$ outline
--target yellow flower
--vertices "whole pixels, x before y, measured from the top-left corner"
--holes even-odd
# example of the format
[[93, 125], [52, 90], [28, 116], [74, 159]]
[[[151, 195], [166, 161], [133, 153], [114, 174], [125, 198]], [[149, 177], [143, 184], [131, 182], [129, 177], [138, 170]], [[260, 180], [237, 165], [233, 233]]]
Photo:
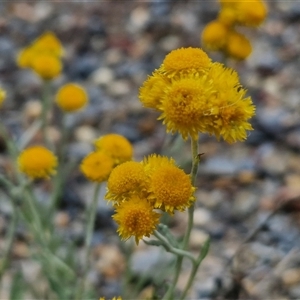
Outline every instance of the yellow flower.
[[[209, 63], [209, 66], [201, 73], [198, 69], [193, 67], [192, 61], [195, 56], [191, 55], [190, 60], [186, 59], [189, 69], [179, 73], [162, 84], [162, 81], [155, 89], [155, 98], [147, 98], [148, 83], [142, 86], [140, 94], [141, 101], [147, 104], [152, 102], [151, 107], [161, 112], [161, 114], [158, 119], [163, 121], [167, 131], [173, 133], [179, 132], [186, 141], [189, 136], [196, 141], [200, 132], [214, 135], [219, 139], [221, 136], [227, 142], [232, 143], [238, 140], [242, 141], [246, 139], [247, 135], [246, 130], [252, 130], [252, 127], [248, 121], [254, 114], [255, 108], [250, 97], [245, 97], [246, 92], [239, 83], [239, 79], [237, 73], [231, 69], [225, 68], [222, 64], [216, 63]], [[151, 80], [155, 83], [155, 77], [159, 78], [163, 74], [161, 70], [166, 67], [163, 64], [157, 71], [153, 73]], [[178, 49], [180, 50], [172, 59], [179, 58], [178, 53], [185, 53], [185, 49]], [[178, 63], [183, 71], [184, 59]], [[196, 66], [199, 65], [198, 57], [195, 58]], [[165, 72], [165, 77], [169, 76]]]
[[131, 144], [124, 136], [117, 134], [108, 134], [101, 137], [94, 142], [96, 149], [99, 150], [106, 152], [109, 155], [114, 159], [116, 165], [132, 159], [133, 153], [133, 148]]
[[203, 126], [203, 119], [205, 116], [205, 111], [207, 106], [208, 98], [210, 90], [207, 91], [207, 87], [205, 87], [206, 82], [204, 77], [189, 77], [174, 81], [173, 81], [171, 85], [165, 87], [165, 92], [162, 103], [160, 108], [162, 112], [161, 116], [157, 119], [163, 120], [163, 124], [165, 124], [168, 132], [174, 133], [178, 131], [186, 141], [189, 135], [194, 139], [198, 139], [198, 133], [205, 130], [205, 126]]
[[226, 44], [226, 51], [227, 55], [235, 59], [239, 60], [243, 60], [245, 59], [251, 54], [252, 50], [251, 44], [249, 40], [242, 34], [234, 30], [233, 30], [228, 33]]
[[74, 112], [81, 109], [82, 108], [87, 104], [88, 100], [88, 96], [86, 92], [80, 85], [72, 83], [68, 83], [70, 84], [66, 84], [59, 89], [56, 95], [56, 102], [59, 107], [65, 112]]
[[17, 65], [22, 68], [27, 68], [31, 67], [32, 61], [35, 55], [34, 50], [33, 52], [32, 47], [27, 47], [23, 49], [22, 49], [18, 55], [17, 58]]
[[56, 56], [49, 54], [42, 54], [35, 57], [32, 62], [32, 69], [40, 76], [45, 80], [49, 80], [54, 78], [60, 75], [62, 69], [62, 65], [60, 60]]
[[224, 46], [225, 45], [228, 32], [228, 27], [221, 22], [216, 20], [211, 22], [207, 24], [203, 30], [201, 38], [204, 47], [210, 50], [221, 50]]
[[194, 74], [201, 74], [207, 70], [210, 66], [211, 60], [208, 56], [202, 49], [189, 47], [190, 48], [182, 48], [171, 51], [165, 58], [159, 70], [159, 71], [167, 76], [167, 77], [172, 78], [176, 77], [180, 75], [193, 73]]
[[84, 158], [80, 166], [80, 168], [85, 177], [91, 181], [98, 182], [100, 182], [106, 181], [110, 174], [113, 169], [114, 163], [111, 157], [105, 153], [100, 151], [96, 151], [89, 154]]
[[123, 163], [114, 168], [109, 177], [107, 184], [107, 193], [105, 197], [106, 199], [115, 201], [119, 203], [124, 200], [129, 196], [133, 194], [137, 194], [141, 195], [145, 187], [146, 177], [143, 165], [141, 163], [132, 161], [127, 162]]
[[221, 6], [221, 10], [218, 19], [223, 22], [227, 25], [233, 25], [238, 24], [248, 26], [259, 26], [263, 22], [266, 17], [267, 13], [267, 8], [261, 0], [243, 0], [235, 1], [221, 0], [220, 2]]
[[129, 199], [121, 203], [115, 207], [116, 211], [112, 218], [118, 223], [119, 227], [117, 231], [124, 241], [132, 236], [136, 236], [135, 237], [136, 244], [138, 244], [140, 239], [144, 236], [148, 237], [152, 234], [159, 222], [160, 214], [154, 211], [152, 206], [148, 203], [146, 199], [141, 198], [135, 195], [134, 195]]
[[42, 146], [33, 146], [26, 149], [19, 155], [18, 160], [18, 166], [20, 171], [24, 173], [28, 176], [32, 178], [49, 178], [50, 175], [55, 174], [55, 169], [57, 165], [57, 159], [55, 155], [51, 151], [46, 148]]
[[154, 71], [152, 75], [148, 77], [146, 81], [143, 84], [139, 91], [139, 98], [145, 107], [156, 109], [158, 109], [162, 96], [164, 88], [166, 84], [169, 84], [170, 80], [165, 76], [161, 74], [157, 69], [156, 71]]
[[143, 162], [145, 173], [146, 171], [147, 176], [152, 176], [150, 175], [162, 166], [166, 166], [167, 165], [171, 166], [175, 166], [176, 164], [175, 160], [166, 156], [161, 156], [156, 154], [152, 154], [144, 158]]
[[35, 40], [35, 41], [25, 48], [21, 50], [17, 57], [17, 63], [19, 67], [24, 68], [33, 68], [34, 60], [39, 56], [44, 55], [55, 56], [58, 60], [64, 55], [64, 50], [60, 42], [57, 38], [54, 33], [48, 31], [43, 34]]
[[64, 51], [63, 47], [61, 43], [54, 33], [50, 31], [47, 31], [40, 36], [34, 41], [32, 46], [34, 47], [35, 51], [40, 52], [50, 52], [50, 53], [59, 57], [63, 56], [64, 52]]
[[267, 13], [267, 9], [263, 2], [259, 0], [255, 0], [257, 1], [251, 0], [253, 1], [240, 1], [237, 6], [237, 20], [239, 24], [247, 26], [258, 26], [265, 20]]
[[6, 92], [2, 89], [0, 87], [0, 108], [6, 96]]
[[214, 63], [207, 74], [199, 78], [198, 76], [192, 76], [173, 81], [170, 86], [166, 86], [164, 95], [161, 106], [162, 115], [158, 119], [162, 119], [167, 128], [167, 132], [179, 132], [185, 140], [190, 136], [197, 140], [199, 132], [214, 134], [218, 139], [221, 135], [227, 142], [231, 143], [237, 140], [244, 140], [246, 137], [246, 130], [251, 130], [252, 128], [248, 121], [254, 114], [254, 107], [250, 98], [244, 98], [246, 92], [240, 85], [238, 81], [237, 73], [230, 69], [225, 69], [222, 64]]
[[224, 26], [230, 27], [234, 26], [237, 21], [237, 12], [235, 6], [231, 6], [227, 5], [223, 7], [220, 9], [217, 20], [223, 24], [224, 24]]
[[149, 176], [148, 181], [149, 188], [148, 189], [149, 194], [148, 200], [153, 204], [154, 208], [158, 208], [171, 214], [173, 214], [175, 210], [183, 211], [195, 201], [193, 194], [195, 190], [191, 183], [190, 176], [188, 175], [182, 170], [175, 165], [175, 161], [166, 157], [152, 155], [144, 160], [145, 167]]
[[214, 134], [218, 139], [222, 136], [224, 140], [230, 143], [236, 142], [238, 140], [243, 141], [247, 138], [247, 134], [246, 130], [254, 130], [248, 120], [255, 115], [255, 108], [250, 97], [245, 97], [246, 91], [240, 84], [238, 81], [238, 77], [237, 72], [229, 68], [225, 68], [221, 63], [214, 63], [208, 74], [208, 81], [212, 81], [214, 90], [210, 95], [206, 111], [205, 126], [205, 131], [210, 134]]

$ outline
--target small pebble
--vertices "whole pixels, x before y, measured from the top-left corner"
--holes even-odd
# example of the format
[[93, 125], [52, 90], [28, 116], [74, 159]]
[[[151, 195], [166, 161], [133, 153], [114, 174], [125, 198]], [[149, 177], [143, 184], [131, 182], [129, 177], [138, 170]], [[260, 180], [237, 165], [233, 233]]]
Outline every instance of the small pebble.
[[207, 209], [201, 208], [196, 208], [194, 212], [194, 226], [196, 226], [201, 227], [206, 225], [212, 219], [211, 214]]
[[199, 250], [204, 244], [208, 239], [209, 237], [209, 235], [203, 231], [198, 229], [192, 229], [190, 238], [189, 242], [189, 246], [191, 249], [195, 249]]
[[57, 227], [61, 228], [65, 228], [69, 225], [70, 221], [70, 216], [65, 212], [59, 211], [61, 212], [57, 212], [55, 216], [54, 222]]
[[293, 269], [289, 269], [284, 271], [281, 275], [281, 279], [285, 285], [289, 287], [295, 285], [300, 284], [300, 270], [299, 268], [295, 268]]

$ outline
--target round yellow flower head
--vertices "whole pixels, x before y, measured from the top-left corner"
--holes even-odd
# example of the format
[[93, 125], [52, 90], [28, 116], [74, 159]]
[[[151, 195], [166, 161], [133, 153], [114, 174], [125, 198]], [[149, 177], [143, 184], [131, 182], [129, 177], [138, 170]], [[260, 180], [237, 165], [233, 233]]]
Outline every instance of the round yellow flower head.
[[31, 67], [32, 61], [35, 55], [35, 53], [32, 48], [31, 46], [25, 48], [20, 51], [17, 57], [17, 65], [22, 68], [27, 68]]
[[144, 169], [142, 163], [132, 161], [128, 161], [121, 164], [115, 167], [111, 173], [108, 179], [107, 186], [107, 193], [105, 197], [108, 200], [112, 200], [118, 202], [118, 203], [126, 199], [129, 195], [133, 194], [137, 194], [141, 195], [145, 187], [146, 177]]
[[237, 20], [239, 24], [247, 26], [258, 26], [265, 20], [267, 13], [267, 9], [263, 2], [259, 0], [254, 1], [254, 0], [250, 1], [239, 1], [237, 5]]
[[181, 74], [198, 73], [202, 74], [205, 70], [209, 68], [211, 63], [211, 59], [208, 56], [202, 49], [189, 47], [190, 48], [182, 48], [171, 51], [165, 58], [162, 65], [158, 70], [167, 76], [167, 77], [172, 78], [180, 76]]
[[[32, 44], [25, 48], [21, 50], [17, 57], [17, 63], [19, 67], [24, 68], [34, 68], [34, 62], [37, 57], [42, 56], [55, 56], [58, 60], [64, 55], [64, 50], [60, 42], [55, 35], [55, 34], [49, 31], [43, 34], [35, 40]], [[50, 76], [50, 80], [53, 76]], [[41, 74], [38, 72], [39, 76]], [[43, 74], [45, 72], [40, 72]]]
[[176, 164], [175, 160], [166, 156], [161, 156], [156, 154], [152, 154], [144, 158], [143, 162], [145, 173], [146, 171], [147, 176], [152, 176], [150, 175], [162, 166], [166, 166], [167, 165], [171, 166], [175, 166]]
[[108, 155], [105, 153], [101, 151], [97, 151], [89, 154], [84, 158], [80, 166], [80, 168], [85, 177], [91, 181], [100, 183], [107, 180], [110, 174], [113, 169], [114, 165], [113, 159]]
[[237, 11], [235, 6], [229, 5], [224, 5], [219, 12], [217, 20], [220, 22], [225, 26], [230, 27], [234, 26], [237, 21]]
[[53, 55], [49, 54], [43, 54], [36, 56], [32, 62], [32, 69], [41, 77], [45, 80], [50, 80], [60, 75], [62, 68], [62, 64], [60, 60], [60, 59]]
[[191, 183], [190, 176], [188, 175], [182, 170], [176, 166], [174, 160], [163, 157], [153, 155], [143, 160], [148, 170], [149, 178], [148, 177], [149, 193], [148, 200], [153, 204], [154, 208], [158, 208], [170, 214], [173, 214], [175, 210], [183, 211], [191, 205], [195, 200], [193, 194], [195, 190]]
[[239, 60], [243, 60], [247, 58], [251, 53], [252, 51], [252, 47], [250, 41], [242, 34], [234, 30], [231, 30], [228, 34], [226, 44], [226, 51], [227, 55], [235, 59]]
[[208, 94], [211, 92], [208, 88], [208, 84], [205, 79], [207, 77], [188, 77], [175, 81], [173, 81], [171, 85], [166, 87], [164, 96], [160, 108], [162, 112], [161, 116], [157, 119], [163, 120], [163, 124], [165, 124], [168, 132], [174, 133], [179, 132], [186, 141], [189, 135], [194, 139], [198, 139], [198, 134], [205, 129], [202, 124], [201, 120], [205, 114], [206, 104], [208, 100]]
[[228, 27], [221, 22], [217, 20], [211, 22], [206, 25], [202, 33], [201, 39], [204, 47], [210, 50], [221, 50], [224, 46], [225, 45], [228, 32]]
[[61, 87], [58, 91], [56, 95], [56, 99], [55, 100], [57, 104], [63, 111], [67, 113], [69, 112], [73, 112], [77, 111], [81, 109], [87, 104], [88, 100], [88, 96], [86, 92], [80, 85], [72, 83], [68, 83]]
[[51, 151], [46, 148], [42, 146], [33, 146], [26, 149], [19, 155], [18, 160], [18, 166], [20, 171], [24, 173], [31, 178], [35, 179], [36, 178], [49, 178], [50, 175], [55, 174], [55, 169], [57, 165], [57, 159], [55, 155]]
[[162, 119], [167, 128], [167, 132], [178, 132], [182, 135], [183, 139], [187, 139], [189, 135], [194, 141], [198, 139], [199, 132], [213, 134], [218, 138], [223, 137], [227, 142], [231, 143], [237, 140], [245, 140], [246, 136], [246, 130], [251, 130], [252, 128], [248, 121], [254, 114], [255, 109], [250, 98], [244, 98], [246, 92], [239, 83], [237, 73], [230, 69], [224, 68], [222, 64], [214, 63], [206, 75], [201, 77], [196, 76], [192, 76], [173, 81], [171, 85], [166, 87], [161, 106], [162, 115], [158, 119]]
[[124, 136], [117, 134], [108, 134], [101, 137], [94, 142], [96, 149], [99, 150], [106, 152], [109, 155], [114, 159], [116, 165], [132, 159], [133, 153], [133, 148], [131, 144]]
[[220, 0], [221, 8], [218, 19], [225, 24], [231, 26], [237, 24], [248, 26], [258, 26], [265, 20], [267, 13], [267, 9], [262, 0], [242, 0], [236, 1]]
[[0, 87], [0, 108], [6, 96], [6, 92], [2, 89]]
[[32, 45], [37, 52], [50, 52], [50, 53], [59, 57], [63, 56], [64, 52], [64, 51], [63, 47], [61, 43], [54, 33], [50, 31], [47, 31], [40, 36], [34, 41]]
[[134, 195], [129, 199], [121, 203], [120, 205], [116, 206], [116, 212], [113, 216], [113, 219], [118, 223], [119, 227], [117, 231], [123, 240], [126, 240], [132, 236], [136, 236], [135, 237], [136, 244], [138, 244], [140, 239], [144, 236], [149, 237], [154, 231], [159, 222], [160, 214], [154, 211], [152, 206], [148, 203], [146, 199]]
[[156, 70], [157, 71], [154, 71], [152, 75], [148, 77], [146, 81], [145, 80], [143, 84], [139, 91], [139, 98], [145, 107], [152, 108], [158, 110], [158, 107], [161, 101], [162, 96], [164, 89], [165, 86], [170, 83], [170, 82], [167, 77], [166, 77]]
[[248, 120], [255, 115], [255, 108], [250, 97], [245, 97], [246, 91], [238, 81], [238, 76], [236, 72], [229, 68], [225, 68], [221, 63], [214, 63], [208, 74], [208, 81], [213, 81], [214, 90], [209, 99], [209, 106], [207, 106], [206, 117], [202, 120], [206, 127], [205, 129], [207, 133], [215, 135], [218, 139], [222, 136], [224, 140], [232, 144], [238, 140], [243, 142], [247, 137], [247, 130], [254, 130]]

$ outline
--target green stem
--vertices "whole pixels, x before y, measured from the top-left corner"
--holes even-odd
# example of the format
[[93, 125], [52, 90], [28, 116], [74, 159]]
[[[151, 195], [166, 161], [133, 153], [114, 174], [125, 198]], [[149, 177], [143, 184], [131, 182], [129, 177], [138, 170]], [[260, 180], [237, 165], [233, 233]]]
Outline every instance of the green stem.
[[122, 277], [122, 285], [123, 297], [128, 297], [129, 295], [134, 296], [132, 292], [132, 290], [130, 294], [127, 290], [129, 288], [129, 284], [132, 276], [131, 267], [130, 269], [131, 255], [133, 251], [134, 247], [134, 246], [131, 240], [129, 240], [128, 243], [124, 243], [119, 246], [122, 248], [125, 258], [125, 270]]
[[14, 164], [14, 168], [16, 166], [16, 162], [19, 152], [16, 146], [11, 137], [10, 137], [8, 132], [6, 128], [1, 122], [0, 125], [0, 133], [2, 136], [5, 142], [9, 153], [11, 157]]
[[96, 217], [97, 212], [98, 196], [100, 189], [101, 185], [102, 184], [98, 183], [96, 184], [94, 194], [92, 202], [87, 214], [87, 218], [88, 222], [87, 227], [85, 242], [85, 250], [86, 250], [84, 262], [83, 267], [83, 272], [80, 284], [76, 294], [76, 298], [74, 299], [81, 300], [85, 290], [85, 284], [86, 276], [88, 271], [90, 254], [91, 252], [91, 243], [94, 227], [94, 225]]
[[50, 143], [48, 139], [46, 130], [47, 128], [48, 123], [47, 116], [48, 113], [50, 108], [50, 81], [46, 81], [46, 79], [44, 82], [42, 98], [42, 109], [41, 120], [42, 124], [41, 126], [43, 139], [46, 146], [50, 147]]
[[17, 160], [18, 162], [19, 151], [16, 145], [13, 140], [10, 136], [6, 128], [5, 128], [1, 122], [0, 123], [0, 133], [3, 137], [7, 147], [14, 171], [15, 175], [16, 173], [17, 181], [21, 186], [24, 180], [24, 179], [22, 175], [19, 171], [18, 165]]
[[65, 175], [63, 170], [65, 169], [65, 154], [66, 146], [67, 142], [68, 132], [66, 125], [66, 114], [64, 114], [62, 120], [62, 126], [61, 124], [62, 130], [62, 136], [59, 149], [58, 150], [58, 166], [57, 173], [54, 179], [54, 188], [51, 199], [50, 210], [50, 215], [52, 216], [56, 207], [57, 207], [62, 191], [63, 186], [65, 182], [65, 178], [67, 178], [67, 176], [62, 176]]
[[[43, 255], [47, 257], [51, 264], [52, 267], [54, 265], [62, 269], [62, 268], [74, 277], [75, 277], [74, 271], [69, 268], [60, 258], [50, 252], [45, 236], [45, 232], [43, 230], [42, 221], [36, 205], [37, 202], [33, 193], [29, 185], [30, 184], [22, 175], [19, 171], [17, 163], [19, 152], [15, 144], [9, 135], [6, 128], [0, 123], [0, 133], [3, 137], [6, 143], [14, 168], [15, 173], [17, 178], [17, 183], [19, 187], [14, 185], [14, 184], [3, 176], [0, 176], [0, 182], [4, 184], [7, 188], [9, 194], [12, 200], [11, 202], [14, 206], [14, 210], [21, 216], [30, 227], [35, 237], [39, 242], [42, 247], [42, 251]], [[21, 207], [17, 206], [15, 201], [22, 198], [25, 199], [26, 204], [22, 206], [27, 209], [28, 213]]]
[[16, 229], [18, 220], [17, 215], [17, 209], [14, 202], [14, 199], [12, 199], [12, 210], [13, 208], [12, 214], [12, 218], [10, 224], [9, 230], [7, 234], [7, 245], [5, 251], [3, 255], [2, 262], [0, 269], [0, 282], [1, 280], [6, 268], [7, 268], [9, 261], [9, 256], [10, 256], [14, 240], [15, 234]]
[[18, 141], [18, 145], [19, 149], [24, 149], [29, 143], [35, 135], [41, 128], [42, 124], [41, 120], [35, 120], [32, 124], [22, 135]]
[[196, 261], [193, 265], [192, 270], [185, 288], [181, 297], [180, 300], [184, 300], [187, 295], [188, 291], [190, 288], [193, 282], [196, 275], [198, 269], [202, 262], [206, 256], [208, 252], [210, 243], [210, 240], [208, 239], [203, 246], [199, 256]]
[[166, 238], [161, 234], [157, 231], [154, 231], [153, 235], [159, 240], [162, 242], [163, 246], [166, 250], [166, 251], [174, 254], [178, 256], [179, 257], [186, 257], [192, 261], [193, 263], [196, 262], [195, 258], [188, 252], [174, 247], [171, 245], [167, 238]]
[[[191, 138], [192, 165], [191, 171], [190, 175], [191, 177], [191, 182], [194, 187], [196, 179], [196, 178], [198, 170], [199, 159], [198, 152], [198, 141]], [[171, 284], [163, 299], [164, 300], [168, 299], [169, 300], [175, 299], [174, 298], [174, 293], [181, 270], [183, 260], [184, 256], [178, 256], [176, 261], [175, 270], [175, 275]], [[189, 241], [191, 232], [193, 226], [194, 212], [194, 205], [193, 205], [189, 207], [188, 212], [188, 223], [185, 235], [183, 241], [181, 249], [186, 250], [188, 246]]]
[[[192, 186], [195, 186], [195, 183], [197, 175], [199, 162], [198, 149], [198, 144], [197, 140], [192, 139], [191, 141], [192, 155], [192, 167], [190, 177], [191, 175], [191, 180]], [[185, 250], [188, 246], [189, 241], [191, 232], [193, 226], [194, 214], [194, 204], [189, 207], [188, 212], [188, 225], [186, 233], [183, 242], [183, 249]]]
[[45, 229], [43, 225], [41, 220], [40, 215], [36, 206], [36, 201], [31, 189], [30, 188], [27, 183], [24, 188], [24, 197], [27, 203], [28, 208], [29, 208], [32, 220], [32, 226], [34, 229], [36, 233], [36, 235], [45, 249], [47, 249], [47, 241], [45, 237]]

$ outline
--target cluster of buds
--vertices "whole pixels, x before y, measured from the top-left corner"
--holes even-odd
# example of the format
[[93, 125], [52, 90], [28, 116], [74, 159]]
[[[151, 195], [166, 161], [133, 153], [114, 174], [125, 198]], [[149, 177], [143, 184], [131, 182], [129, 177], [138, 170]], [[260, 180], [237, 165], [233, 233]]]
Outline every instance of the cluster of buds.
[[253, 1], [239, 0], [234, 1], [226, 0], [219, 0], [221, 7], [221, 9], [218, 15], [217, 19], [207, 24], [202, 33], [201, 39], [204, 47], [209, 50], [222, 52], [227, 56], [239, 60], [244, 60], [251, 54], [252, 50], [251, 44], [247, 37], [236, 29], [239, 26], [257, 27], [265, 20], [267, 13], [266, 5], [260, 0], [251, 0]]
[[18, 66], [22, 68], [27, 68], [31, 69], [43, 79], [46, 80], [50, 80], [60, 75], [62, 70], [62, 59], [64, 52], [63, 46], [53, 32], [45, 32], [32, 43], [21, 51], [18, 56], [17, 61]]

